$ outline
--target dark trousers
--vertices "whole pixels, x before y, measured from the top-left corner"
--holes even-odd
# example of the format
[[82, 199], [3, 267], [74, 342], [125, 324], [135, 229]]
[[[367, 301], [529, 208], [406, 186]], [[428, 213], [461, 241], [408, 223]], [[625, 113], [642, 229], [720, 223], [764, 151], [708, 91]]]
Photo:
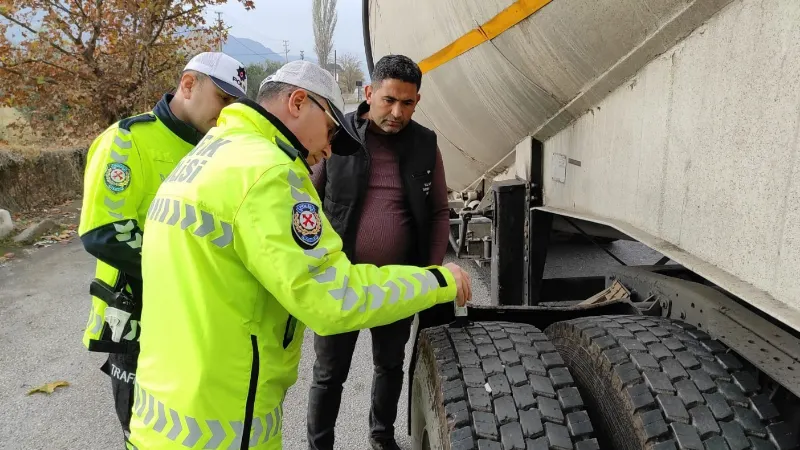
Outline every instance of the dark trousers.
[[120, 422], [126, 442], [130, 432], [130, 423], [132, 412], [132, 408], [134, 401], [134, 390], [135, 374], [137, 366], [138, 351], [126, 354], [116, 353], [110, 353], [106, 362], [100, 369], [111, 378], [111, 386], [115, 405], [116, 413]]
[[[313, 369], [313, 380], [309, 395], [307, 422], [307, 432], [310, 450], [333, 450], [334, 430], [340, 407], [343, 385], [347, 378], [359, 332], [354, 332], [328, 336], [314, 335], [314, 344], [316, 359]], [[372, 383], [370, 417], [369, 415], [370, 436], [378, 439], [394, 437], [394, 424], [397, 414], [397, 407], [403, 384], [405, 347], [409, 337], [413, 317], [387, 325], [371, 329], [374, 370]]]

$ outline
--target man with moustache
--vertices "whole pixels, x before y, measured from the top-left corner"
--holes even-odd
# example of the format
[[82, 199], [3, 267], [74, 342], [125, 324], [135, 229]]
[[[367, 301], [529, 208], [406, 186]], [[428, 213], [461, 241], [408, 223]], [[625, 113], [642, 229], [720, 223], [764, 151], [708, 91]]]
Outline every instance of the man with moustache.
[[[375, 66], [371, 85], [365, 88], [366, 101], [345, 117], [358, 132], [362, 147], [352, 156], [333, 155], [313, 168], [312, 180], [323, 201], [323, 210], [344, 243], [343, 250], [353, 262], [382, 266], [399, 264], [426, 265], [442, 265], [448, 243], [449, 215], [444, 169], [435, 133], [411, 119], [419, 100], [422, 74], [417, 64], [406, 56], [390, 55], [380, 59]], [[309, 395], [307, 426], [309, 448], [315, 450], [333, 450], [334, 428], [341, 402], [343, 385], [347, 378], [359, 331], [329, 336], [315, 335], [314, 345], [317, 358], [313, 370], [313, 380]], [[394, 436], [394, 424], [403, 383], [405, 351], [413, 316], [391, 324], [371, 329], [374, 369], [370, 418], [370, 444], [373, 449], [398, 449]]]

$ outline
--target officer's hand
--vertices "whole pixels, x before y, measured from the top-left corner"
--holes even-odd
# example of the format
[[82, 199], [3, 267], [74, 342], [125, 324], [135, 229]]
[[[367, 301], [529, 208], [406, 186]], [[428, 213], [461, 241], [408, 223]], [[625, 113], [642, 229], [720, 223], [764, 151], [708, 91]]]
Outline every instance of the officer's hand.
[[467, 302], [471, 301], [471, 280], [469, 274], [466, 272], [459, 266], [453, 263], [448, 263], [443, 266], [448, 269], [453, 275], [456, 282], [457, 290], [457, 304], [459, 307], [464, 306]]

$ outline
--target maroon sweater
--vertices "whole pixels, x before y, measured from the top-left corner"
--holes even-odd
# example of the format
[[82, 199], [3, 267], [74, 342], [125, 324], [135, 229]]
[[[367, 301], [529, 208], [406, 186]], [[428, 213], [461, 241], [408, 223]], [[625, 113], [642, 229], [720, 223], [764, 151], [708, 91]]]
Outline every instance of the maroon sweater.
[[[365, 263], [379, 266], [395, 264], [407, 264], [408, 251], [413, 248], [413, 218], [405, 202], [397, 152], [393, 145], [394, 141], [392, 136], [379, 134], [368, 130], [366, 134], [366, 147], [371, 159], [369, 180], [358, 225], [355, 252], [355, 263]], [[438, 150], [430, 194], [432, 202], [430, 230], [430, 265], [442, 265], [448, 244], [449, 228], [449, 212], [443, 162]], [[324, 189], [336, 189], [336, 186], [325, 186], [326, 180], [324, 162], [313, 166], [311, 178], [317, 190], [321, 193]]]

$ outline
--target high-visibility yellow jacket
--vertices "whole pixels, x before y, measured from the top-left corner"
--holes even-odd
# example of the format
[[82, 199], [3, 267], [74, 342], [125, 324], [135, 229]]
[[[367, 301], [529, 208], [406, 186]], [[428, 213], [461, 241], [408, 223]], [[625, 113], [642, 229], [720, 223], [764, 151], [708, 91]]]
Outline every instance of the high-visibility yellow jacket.
[[[79, 234], [86, 250], [98, 259], [94, 276], [117, 291], [125, 289], [138, 301], [141, 295], [141, 247], [146, 213], [162, 181], [172, 170], [181, 158], [189, 152], [202, 136], [198, 131], [175, 117], [168, 107], [173, 94], [165, 94], [150, 112], [129, 117], [112, 125], [93, 141], [87, 154]], [[84, 345], [91, 350], [107, 351], [110, 331], [104, 320], [107, 302], [93, 295], [91, 310], [83, 338]], [[138, 340], [138, 317], [133, 317], [122, 338], [122, 342]]]
[[223, 109], [217, 124], [166, 179], [149, 211], [143, 250], [144, 305], [130, 444], [139, 450], [225, 448], [281, 449], [282, 402], [288, 388], [295, 383], [305, 324], [322, 336], [391, 323], [434, 305], [455, 300], [456, 286], [452, 274], [445, 269], [351, 264], [342, 251], [342, 241], [323, 214], [297, 139], [273, 116], [252, 101], [242, 100]]

